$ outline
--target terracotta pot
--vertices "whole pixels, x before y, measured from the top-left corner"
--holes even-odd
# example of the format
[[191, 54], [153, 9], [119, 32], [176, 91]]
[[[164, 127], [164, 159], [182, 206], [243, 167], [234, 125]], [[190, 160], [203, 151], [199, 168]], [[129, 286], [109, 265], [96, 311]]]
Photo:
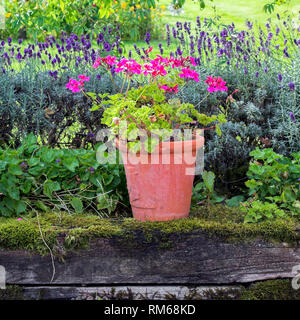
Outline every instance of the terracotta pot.
[[150, 154], [145, 151], [134, 154], [128, 150], [126, 144], [122, 143], [116, 138], [116, 147], [121, 150], [125, 169], [129, 194], [134, 218], [143, 221], [162, 221], [178, 219], [188, 217], [190, 209], [195, 167], [195, 163], [197, 150], [203, 146], [205, 137], [199, 136], [194, 140], [167, 142], [163, 142], [158, 145], [154, 151]]

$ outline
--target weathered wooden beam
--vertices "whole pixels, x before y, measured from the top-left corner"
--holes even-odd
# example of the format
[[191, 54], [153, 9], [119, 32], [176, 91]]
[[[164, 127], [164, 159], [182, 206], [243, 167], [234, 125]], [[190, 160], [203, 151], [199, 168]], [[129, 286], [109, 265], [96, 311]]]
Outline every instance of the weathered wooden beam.
[[230, 298], [235, 298], [242, 289], [244, 287], [238, 286], [197, 286], [193, 287], [179, 286], [119, 286], [109, 287], [105, 286], [101, 287], [54, 287], [56, 286], [42, 287], [22, 287], [22, 295], [24, 299], [43, 300], [93, 300], [102, 299], [109, 300], [116, 299], [125, 300], [129, 299], [138, 300], [146, 300], [144, 299], [157, 300], [173, 299], [180, 300], [186, 300], [198, 298], [205, 299], [209, 298], [209, 295], [215, 294], [216, 296], [222, 292]]
[[[290, 246], [285, 243], [272, 243], [259, 240], [248, 242], [229, 242], [223, 239], [209, 236], [203, 230], [196, 230], [174, 239], [173, 247], [163, 248], [156, 243], [146, 243], [142, 245], [129, 247], [121, 244], [114, 238], [108, 239], [99, 239], [91, 244], [89, 249], [70, 252], [64, 257], [64, 262], [55, 259], [55, 273], [54, 280], [51, 285], [80, 285], [85, 284], [90, 286], [107, 285], [111, 286], [115, 284], [136, 285], [140, 284], [147, 285], [155, 284], [180, 285], [221, 285], [240, 283], [249, 283], [254, 281], [279, 278], [288, 278], [296, 276], [292, 273], [293, 266], [300, 264], [300, 249], [298, 245]], [[6, 269], [8, 284], [27, 285], [49, 285], [53, 270], [50, 256], [42, 256], [24, 251], [10, 251], [0, 250], [0, 262]]]

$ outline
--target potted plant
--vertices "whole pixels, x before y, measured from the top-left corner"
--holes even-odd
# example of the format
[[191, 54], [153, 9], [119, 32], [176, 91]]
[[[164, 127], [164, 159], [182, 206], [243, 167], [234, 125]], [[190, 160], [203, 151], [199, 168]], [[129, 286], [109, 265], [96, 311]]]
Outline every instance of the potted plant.
[[[104, 107], [102, 122], [111, 129], [111, 139], [115, 139], [116, 147], [121, 151], [125, 168], [128, 189], [134, 218], [140, 220], [163, 221], [187, 217], [189, 213], [192, 193], [196, 158], [197, 151], [204, 146], [203, 129], [212, 124], [218, 134], [221, 135], [220, 124], [226, 122], [227, 109], [220, 107], [220, 113], [216, 115], [208, 115], [198, 112], [197, 106], [187, 103], [182, 103], [178, 98], [174, 98], [174, 94], [178, 93], [188, 81], [200, 81], [199, 74], [192, 68], [196, 65], [193, 57], [179, 58], [157, 56], [154, 60], [148, 57], [151, 47], [145, 51], [146, 56], [140, 63], [133, 59], [119, 59], [110, 56], [98, 58], [94, 65], [94, 69], [101, 67], [108, 71], [116, 87], [113, 74], [117, 74], [121, 77], [122, 82], [119, 93], [111, 95], [107, 94], [99, 95], [92, 93], [86, 93], [84, 89], [84, 82], [90, 79], [84, 75], [80, 75], [78, 80], [72, 78], [66, 86], [74, 92], [82, 91], [93, 103], [92, 111]], [[217, 91], [227, 91], [226, 82], [219, 77], [207, 77], [205, 84], [209, 93]]]

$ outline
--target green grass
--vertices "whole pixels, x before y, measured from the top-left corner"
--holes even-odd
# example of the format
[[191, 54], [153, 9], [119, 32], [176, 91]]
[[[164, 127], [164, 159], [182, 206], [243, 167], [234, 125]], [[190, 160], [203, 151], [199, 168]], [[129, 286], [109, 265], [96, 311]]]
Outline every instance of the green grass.
[[[265, 12], [263, 8], [264, 4], [268, 3], [267, 0], [241, 0], [237, 1], [223, 0], [215, 0], [212, 2], [206, 0], [206, 8], [201, 10], [197, 0], [186, 0], [184, 7], [184, 14], [177, 16], [172, 16], [168, 8], [168, 7], [172, 0], [159, 0], [159, 5], [165, 5], [165, 15], [161, 18], [164, 25], [168, 24], [175, 25], [177, 21], [184, 22], [191, 22], [194, 27], [196, 23], [197, 16], [200, 16], [202, 25], [203, 25], [203, 18], [213, 18], [217, 25], [223, 24], [226, 25], [233, 23], [235, 24], [237, 30], [247, 30], [245, 23], [249, 19], [254, 25], [253, 31], [258, 34], [258, 26], [264, 27], [268, 20], [269, 19], [276, 21], [278, 21], [276, 15], [278, 12], [282, 19], [289, 15], [292, 17], [296, 24], [300, 24], [297, 13], [300, 12], [300, 4], [299, 0], [290, 0], [287, 4], [276, 7], [275, 11], [271, 14]], [[176, 45], [171, 43], [171, 47], [167, 48], [166, 43], [166, 34], [164, 29], [159, 40], [152, 40], [151, 44], [153, 47], [153, 56], [159, 54], [158, 43], [162, 43], [164, 49], [167, 49], [165, 53], [176, 50]], [[145, 41], [125, 41], [125, 47], [127, 52], [131, 49], [134, 53], [133, 44], [136, 43], [139, 48], [143, 47], [147, 47]]]
[[216, 16], [220, 16], [219, 22], [226, 24], [234, 23], [239, 30], [245, 27], [245, 22], [247, 19], [261, 25], [265, 23], [267, 19], [276, 17], [276, 13], [283, 15], [289, 14], [295, 17], [300, 10], [300, 4], [299, 0], [290, 0], [286, 5], [277, 6], [274, 13], [270, 14], [264, 12], [263, 7], [265, 3], [272, 2], [267, 0], [238, 0], [233, 1], [227, 0], [215, 0], [212, 2], [206, 0], [206, 5], [205, 9], [201, 10], [198, 1], [186, 0], [184, 7], [184, 14], [177, 16], [172, 16], [167, 8], [171, 1], [169, 0], [160, 0], [158, 4], [166, 6], [166, 13], [163, 17], [163, 23], [167, 24], [168, 23], [172, 24], [178, 21], [184, 22], [186, 21], [195, 22], [197, 16], [204, 18], [215, 18]]

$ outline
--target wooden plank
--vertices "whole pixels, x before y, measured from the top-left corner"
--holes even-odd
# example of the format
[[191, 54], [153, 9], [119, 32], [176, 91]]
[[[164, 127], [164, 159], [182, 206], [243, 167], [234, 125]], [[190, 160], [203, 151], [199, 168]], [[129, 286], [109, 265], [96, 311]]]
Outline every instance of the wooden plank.
[[239, 286], [197, 286], [193, 287], [179, 286], [138, 286], [90, 287], [54, 287], [56, 286], [44, 287], [23, 287], [22, 295], [25, 299], [42, 300], [99, 300], [99, 298], [105, 300], [111, 300], [120, 299], [125, 300], [129, 299], [136, 300], [145, 300], [143, 299], [160, 300], [171, 299], [184, 300], [202, 296], [201, 297], [202, 299], [206, 299], [205, 292], [210, 291], [216, 294], [221, 291], [228, 292], [229, 297], [234, 298], [236, 293], [240, 291], [243, 287]]
[[[293, 277], [292, 270], [293, 266], [300, 264], [300, 251], [299, 246], [291, 247], [284, 243], [273, 244], [259, 240], [247, 243], [231, 243], [221, 239], [208, 237], [203, 231], [199, 230], [184, 235], [176, 241], [175, 246], [167, 249], [160, 248], [157, 244], [146, 244], [131, 248], [121, 244], [114, 239], [100, 239], [92, 243], [90, 249], [68, 253], [64, 262], [55, 259], [55, 276], [52, 284], [67, 285], [78, 285], [85, 284], [89, 285], [138, 284], [192, 284], [190, 285], [249, 283], [254, 281], [279, 278], [288, 278]], [[0, 264], [6, 268], [7, 278], [7, 283], [23, 285], [42, 285], [49, 284], [52, 274], [52, 264], [49, 256], [44, 257], [23, 251], [10, 251], [0, 250]]]

